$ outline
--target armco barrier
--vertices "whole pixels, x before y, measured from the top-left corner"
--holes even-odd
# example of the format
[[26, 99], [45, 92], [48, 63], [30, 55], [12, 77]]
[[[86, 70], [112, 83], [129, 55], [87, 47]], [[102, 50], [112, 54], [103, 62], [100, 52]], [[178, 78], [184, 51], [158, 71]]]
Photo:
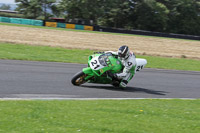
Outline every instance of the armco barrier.
[[66, 28], [66, 23], [57, 23], [57, 27], [60, 28]]
[[21, 19], [19, 18], [10, 18], [10, 23], [19, 24], [21, 24]]
[[66, 24], [66, 28], [73, 29], [75, 29], [75, 24]]
[[94, 30], [93, 26], [84, 26], [84, 30], [88, 30], [93, 31]]
[[200, 40], [200, 36], [190, 35], [177, 34], [169, 33], [154, 32], [141, 30], [132, 30], [118, 29], [103, 27], [99, 26], [95, 26], [94, 32], [95, 31], [109, 32], [116, 33], [132, 34], [139, 35], [153, 36], [162, 37], [175, 38], [184, 39], [199, 40]]
[[84, 25], [75, 25], [75, 29], [84, 30]]

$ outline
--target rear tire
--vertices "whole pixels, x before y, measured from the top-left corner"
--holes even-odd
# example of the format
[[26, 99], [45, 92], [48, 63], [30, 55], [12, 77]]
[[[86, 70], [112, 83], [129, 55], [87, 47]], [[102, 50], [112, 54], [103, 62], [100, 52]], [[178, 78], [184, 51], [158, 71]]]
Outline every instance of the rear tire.
[[71, 81], [72, 84], [77, 86], [81, 86], [80, 85], [85, 83], [87, 81], [84, 79], [87, 75], [81, 71], [82, 72], [79, 72], [75, 75], [74, 76]]

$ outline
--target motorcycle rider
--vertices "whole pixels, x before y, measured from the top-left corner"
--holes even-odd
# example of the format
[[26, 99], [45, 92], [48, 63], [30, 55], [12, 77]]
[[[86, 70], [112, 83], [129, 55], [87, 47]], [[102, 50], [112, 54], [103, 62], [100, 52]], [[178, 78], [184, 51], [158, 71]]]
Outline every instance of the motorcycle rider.
[[109, 52], [116, 56], [120, 59], [121, 62], [124, 67], [121, 73], [114, 74], [110, 72], [108, 74], [113, 80], [113, 84], [114, 86], [118, 86], [124, 88], [127, 86], [128, 82], [132, 79], [135, 74], [136, 62], [136, 58], [134, 54], [135, 53], [130, 52], [129, 48], [127, 47], [129, 46], [124, 45], [120, 47], [117, 52], [111, 51], [107, 51], [104, 53], [109, 53]]

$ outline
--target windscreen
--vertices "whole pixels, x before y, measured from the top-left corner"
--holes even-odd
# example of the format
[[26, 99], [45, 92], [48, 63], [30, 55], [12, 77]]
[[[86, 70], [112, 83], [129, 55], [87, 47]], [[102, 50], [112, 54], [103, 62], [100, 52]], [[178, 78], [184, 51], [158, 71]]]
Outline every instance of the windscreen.
[[104, 66], [107, 66], [110, 61], [108, 57], [113, 55], [110, 53], [106, 53], [101, 55], [100, 55], [98, 59], [99, 59], [100, 64]]

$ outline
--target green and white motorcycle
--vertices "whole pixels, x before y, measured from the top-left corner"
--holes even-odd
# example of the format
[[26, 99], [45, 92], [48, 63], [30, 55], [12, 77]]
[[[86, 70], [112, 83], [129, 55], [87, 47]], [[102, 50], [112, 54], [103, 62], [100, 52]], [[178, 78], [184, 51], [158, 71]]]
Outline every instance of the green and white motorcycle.
[[[87, 83], [106, 84], [112, 84], [113, 86], [113, 80], [109, 75], [109, 73], [119, 73], [123, 70], [123, 66], [120, 60], [115, 56], [110, 53], [98, 53], [98, 52], [91, 55], [89, 56], [88, 61], [88, 67], [84, 68], [83, 69], [83, 70], [79, 72], [75, 75], [74, 76], [71, 81], [73, 85], [79, 86], [87, 82]], [[147, 61], [146, 59], [136, 58], [136, 67], [134, 71], [131, 71], [134, 73], [139, 71], [144, 68], [144, 67], [147, 63]], [[115, 85], [114, 85], [115, 87], [117, 86]]]

